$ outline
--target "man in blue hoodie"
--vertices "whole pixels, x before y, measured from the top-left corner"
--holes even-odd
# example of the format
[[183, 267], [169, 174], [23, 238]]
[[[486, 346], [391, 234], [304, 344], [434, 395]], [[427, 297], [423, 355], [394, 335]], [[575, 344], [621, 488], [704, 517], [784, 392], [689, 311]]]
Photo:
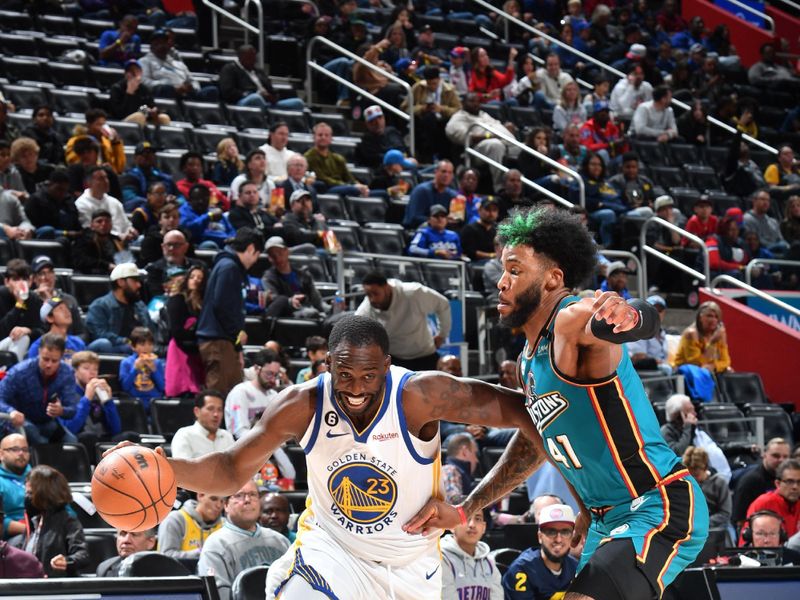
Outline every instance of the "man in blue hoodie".
[[233, 387], [242, 381], [241, 347], [248, 340], [245, 331], [245, 293], [248, 283], [247, 271], [258, 260], [263, 244], [260, 234], [254, 228], [244, 227], [237, 231], [234, 240], [222, 251], [217, 254], [207, 283], [205, 296], [196, 334], [198, 339], [200, 352], [206, 371], [206, 387], [218, 390], [224, 398]]
[[31, 469], [29, 462], [30, 458], [30, 450], [28, 442], [22, 434], [9, 434], [0, 441], [0, 496], [4, 512], [2, 537], [6, 539], [25, 532], [26, 530], [23, 520], [24, 512], [25, 480]]
[[428, 226], [417, 231], [409, 246], [408, 253], [413, 256], [419, 256], [429, 258], [439, 258], [453, 260], [460, 260], [462, 256], [461, 240], [455, 232], [446, 229], [447, 223], [448, 210], [442, 205], [436, 204], [431, 207]]
[[232, 238], [236, 231], [230, 223], [219, 207], [210, 208], [211, 190], [201, 182], [191, 186], [186, 203], [182, 204], [179, 209], [181, 226], [186, 228], [192, 234], [192, 241], [200, 247], [213, 249], [223, 247], [227, 239]]
[[58, 417], [68, 419], [73, 418], [79, 398], [75, 390], [74, 375], [71, 367], [62, 361], [65, 348], [65, 338], [49, 332], [42, 337], [37, 358], [28, 359], [14, 366], [0, 383], [0, 412], [8, 413], [11, 427], [16, 428], [23, 427], [29, 444], [40, 444], [70, 442], [77, 442], [77, 438], [59, 422]]

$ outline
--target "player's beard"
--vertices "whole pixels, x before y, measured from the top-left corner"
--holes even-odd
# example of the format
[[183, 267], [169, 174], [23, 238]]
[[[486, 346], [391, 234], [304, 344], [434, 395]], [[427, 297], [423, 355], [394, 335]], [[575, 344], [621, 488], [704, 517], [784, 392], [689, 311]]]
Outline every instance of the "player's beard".
[[543, 544], [540, 549], [545, 556], [548, 560], [554, 563], [562, 564], [568, 551], [563, 555], [559, 557], [554, 554], [547, 549]]
[[506, 316], [501, 316], [499, 320], [501, 325], [512, 329], [520, 328], [525, 325], [532, 315], [538, 308], [541, 302], [541, 297], [540, 282], [536, 281], [517, 298], [514, 302], [515, 310]]

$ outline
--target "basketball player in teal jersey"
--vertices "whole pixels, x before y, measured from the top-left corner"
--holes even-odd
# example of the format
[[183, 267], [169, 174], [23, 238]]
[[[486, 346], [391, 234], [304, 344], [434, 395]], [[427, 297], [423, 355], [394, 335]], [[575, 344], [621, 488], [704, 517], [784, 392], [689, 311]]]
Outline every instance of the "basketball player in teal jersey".
[[[570, 292], [593, 272], [595, 251], [591, 238], [576, 218], [561, 210], [535, 209], [512, 216], [498, 230], [505, 247], [502, 257], [504, 272], [498, 284], [500, 322], [510, 327], [521, 328], [528, 340], [518, 362], [519, 379], [525, 390], [527, 412], [541, 435], [548, 457], [561, 471], [582, 506], [573, 546], [588, 526], [588, 532], [577, 575], [563, 600], [642, 600], [661, 597], [666, 586], [698, 555], [707, 537], [708, 513], [702, 490], [661, 437], [657, 420], [622, 343], [654, 336], [659, 324], [657, 312], [639, 298], [627, 302], [612, 292], [596, 292], [593, 298], [579, 299]], [[495, 467], [462, 504], [454, 507], [433, 498], [405, 527], [411, 533], [434, 528], [452, 528], [467, 516], [494, 502], [521, 484], [535, 468], [530, 462], [537, 449], [529, 437], [516, 435]]]

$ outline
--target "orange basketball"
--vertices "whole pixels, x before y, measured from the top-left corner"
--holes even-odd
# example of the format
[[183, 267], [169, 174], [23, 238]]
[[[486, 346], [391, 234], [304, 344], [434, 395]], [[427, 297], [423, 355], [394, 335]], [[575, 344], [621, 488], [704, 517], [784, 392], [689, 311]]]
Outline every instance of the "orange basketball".
[[167, 460], [150, 448], [139, 446], [128, 446], [113, 452], [104, 458], [95, 469], [91, 484], [92, 500], [97, 510], [106, 522], [116, 528], [128, 531], [141, 531], [152, 528], [159, 524], [173, 508], [177, 490], [174, 473]]

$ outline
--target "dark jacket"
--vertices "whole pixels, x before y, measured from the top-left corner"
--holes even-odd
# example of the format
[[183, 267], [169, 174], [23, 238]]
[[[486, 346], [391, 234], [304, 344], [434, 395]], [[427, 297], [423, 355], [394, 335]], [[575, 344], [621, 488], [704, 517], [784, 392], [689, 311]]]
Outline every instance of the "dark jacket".
[[127, 93], [127, 80], [123, 78], [110, 87], [109, 113], [114, 119], [121, 120], [139, 111], [140, 107], [144, 106], [151, 107], [155, 106], [153, 95], [149, 87], [141, 83], [134, 94]]
[[30, 293], [24, 309], [16, 307], [16, 299], [9, 289], [4, 286], [0, 288], [0, 316], [0, 339], [6, 338], [14, 327], [20, 326], [31, 329], [31, 342], [45, 333], [39, 314], [42, 303], [38, 296], [34, 293]]
[[246, 270], [235, 252], [227, 248], [215, 256], [214, 264], [208, 279], [203, 306], [198, 322], [197, 335], [199, 342], [215, 340], [228, 340], [234, 343], [245, 324], [244, 290], [248, 283]]
[[[234, 104], [249, 94], [259, 91], [247, 72], [236, 61], [228, 63], [220, 69], [218, 83], [222, 99], [225, 103]], [[274, 95], [274, 91], [267, 75], [261, 69], [256, 69], [255, 72], [261, 84], [270, 94]]]
[[775, 489], [775, 473], [768, 472], [764, 467], [762, 462], [741, 477], [734, 488], [732, 515], [731, 519], [735, 524], [745, 520], [749, 506], [755, 499], [764, 493], [771, 491]]
[[482, 260], [475, 255], [477, 251], [492, 253], [494, 252], [494, 240], [497, 231], [496, 226], [492, 226], [488, 231], [480, 222], [475, 222], [464, 226], [460, 233], [462, 249], [463, 254], [473, 260]]
[[262, 279], [264, 286], [273, 297], [281, 296], [290, 297], [296, 294], [305, 294], [305, 299], [302, 306], [311, 306], [320, 311], [324, 311], [322, 299], [314, 284], [312, 277], [305, 269], [297, 270], [293, 269], [292, 272], [297, 276], [296, 285], [293, 286], [286, 277], [281, 276], [276, 269], [273, 267], [266, 271]]
[[[121, 331], [124, 307], [116, 298], [111, 290], [108, 293], [94, 300], [89, 307], [86, 318], [86, 327], [92, 340], [103, 338], [107, 339], [113, 344], [123, 344], [130, 334], [130, 331]], [[154, 332], [155, 327], [143, 302], [139, 300], [134, 303], [133, 307], [135, 326], [144, 326]]]
[[44, 572], [41, 564], [34, 555], [9, 545], [7, 541], [0, 541], [0, 579], [31, 578], [40, 578], [44, 577]]
[[37, 228], [49, 225], [57, 230], [80, 231], [81, 227], [77, 210], [74, 204], [74, 199], [68, 197], [62, 203], [49, 196], [44, 188], [39, 188], [25, 203], [25, 213], [32, 224]]
[[179, 266], [187, 270], [194, 266], [201, 266], [205, 263], [199, 260], [186, 257], [184, 265], [178, 265], [168, 264], [165, 258], [163, 257], [148, 264], [145, 268], [147, 275], [145, 284], [147, 297], [150, 298], [164, 294], [163, 289], [164, 278], [167, 270], [170, 266]]
[[265, 240], [274, 235], [278, 235], [280, 232], [274, 230], [274, 226], [277, 220], [271, 213], [259, 208], [255, 214], [247, 208], [236, 205], [230, 208], [228, 215], [228, 219], [231, 225], [237, 230], [243, 227], [249, 227], [258, 230]]
[[[56, 510], [34, 516], [31, 520], [31, 531], [36, 531], [41, 521], [41, 528], [34, 542], [33, 553], [43, 565], [45, 573], [48, 577], [76, 576], [79, 570], [88, 565], [90, 561], [89, 553], [82, 526], [77, 519], [68, 513], [64, 506]], [[50, 564], [51, 559], [62, 553], [69, 560], [66, 572], [53, 570]]]
[[168, 194], [176, 194], [177, 189], [171, 176], [154, 167], [146, 171], [137, 166], [127, 170], [120, 176], [123, 196], [119, 199], [126, 205], [130, 205], [138, 199], [146, 199], [147, 187], [152, 183], [159, 182], [164, 184]]
[[77, 238], [73, 244], [72, 254], [74, 267], [79, 272], [87, 274], [107, 275], [111, 272], [110, 266], [116, 263], [115, 254], [123, 249], [123, 244], [117, 236], [111, 235], [100, 239], [95, 232], [87, 229], [81, 237]]
[[276, 189], [281, 187], [284, 191], [284, 197], [286, 200], [287, 204], [293, 192], [298, 189], [302, 189], [310, 193], [312, 197], [312, 202], [315, 212], [319, 211], [317, 196], [317, 192], [313, 185], [312, 186], [308, 186], [303, 183], [296, 185], [288, 177], [280, 183], [276, 185]]
[[182, 294], [177, 294], [169, 297], [166, 307], [168, 319], [169, 333], [170, 339], [174, 339], [179, 347], [187, 354], [196, 354], [199, 352], [196, 333], [197, 323], [187, 329], [185, 324], [190, 317], [198, 317], [200, 313], [196, 313], [190, 308]]
[[688, 446], [692, 444], [695, 432], [695, 425], [681, 425], [675, 422], [668, 422], [661, 426], [660, 433], [669, 446], [679, 457], [682, 456]]
[[119, 571], [123, 558], [119, 556], [115, 556], [105, 560], [99, 564], [96, 570], [96, 577], [119, 577]]
[[70, 419], [74, 417], [79, 398], [75, 388], [73, 368], [62, 361], [53, 379], [44, 382], [38, 363], [38, 358], [24, 360], [11, 368], [0, 383], [0, 412], [9, 413], [16, 410], [24, 414], [27, 421], [38, 425], [48, 423], [53, 419], [46, 414], [47, 404], [51, 398], [58, 397], [63, 407], [62, 419]]
[[281, 235], [288, 246], [296, 246], [300, 244], [309, 243], [319, 247], [323, 247], [323, 241], [318, 232], [324, 231], [326, 227], [323, 223], [312, 218], [308, 221], [304, 221], [297, 215], [291, 212], [287, 212], [282, 219], [283, 226]]
[[395, 127], [387, 126], [383, 134], [379, 135], [370, 132], [366, 132], [355, 149], [355, 158], [357, 164], [366, 166], [375, 169], [382, 165], [383, 157], [386, 152], [391, 149], [396, 149], [406, 153], [408, 149], [405, 144], [402, 134]]
[[32, 126], [23, 129], [22, 136], [29, 137], [35, 140], [40, 147], [39, 160], [55, 165], [64, 164], [64, 152], [63, 147], [66, 142], [53, 128], [43, 131]]

